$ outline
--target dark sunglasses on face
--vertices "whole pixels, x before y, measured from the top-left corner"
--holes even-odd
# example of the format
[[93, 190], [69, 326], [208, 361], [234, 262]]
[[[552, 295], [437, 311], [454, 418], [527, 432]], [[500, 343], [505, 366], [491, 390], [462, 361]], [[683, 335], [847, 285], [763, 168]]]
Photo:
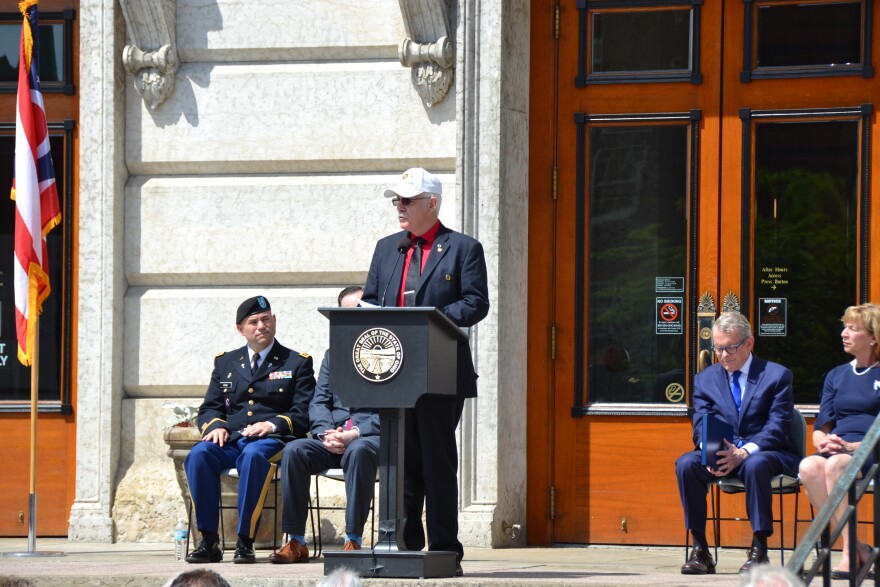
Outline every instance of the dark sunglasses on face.
[[410, 198], [400, 197], [396, 197], [392, 198], [391, 202], [394, 207], [398, 207], [398, 204], [402, 204], [404, 207], [408, 207], [411, 203], [417, 200], [427, 199], [427, 196], [419, 196]]

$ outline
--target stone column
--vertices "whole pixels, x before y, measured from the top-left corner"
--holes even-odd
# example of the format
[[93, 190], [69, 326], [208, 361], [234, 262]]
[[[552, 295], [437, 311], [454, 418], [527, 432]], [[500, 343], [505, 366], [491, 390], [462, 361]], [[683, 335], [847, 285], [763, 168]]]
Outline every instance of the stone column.
[[459, 0], [456, 42], [457, 183], [462, 199], [462, 230], [483, 242], [488, 266], [491, 308], [488, 316], [474, 330], [471, 343], [479, 379], [479, 397], [466, 403], [460, 430], [460, 538], [465, 546], [502, 547], [525, 546], [526, 492], [526, 460], [527, 289], [529, 31], [529, 1], [523, 0], [496, 2], [485, 0]]
[[119, 418], [122, 390], [122, 297], [126, 287], [122, 271], [122, 196], [127, 174], [123, 159], [124, 152], [123, 119], [124, 75], [120, 58], [124, 25], [115, 0], [81, 0], [79, 9], [80, 27], [79, 203], [78, 312], [77, 336], [76, 475], [75, 499], [70, 516], [69, 539], [73, 541], [112, 542], [115, 532], [112, 516], [112, 498], [119, 457]]

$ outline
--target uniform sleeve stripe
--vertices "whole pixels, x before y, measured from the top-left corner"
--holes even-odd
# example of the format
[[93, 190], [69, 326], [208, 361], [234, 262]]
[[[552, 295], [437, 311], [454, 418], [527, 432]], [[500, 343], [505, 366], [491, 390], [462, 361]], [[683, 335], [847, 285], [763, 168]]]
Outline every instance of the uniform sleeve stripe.
[[203, 425], [201, 429], [202, 433], [213, 424], [216, 422], [221, 422], [226, 425], [226, 421], [222, 419], [218, 418], [215, 418]]

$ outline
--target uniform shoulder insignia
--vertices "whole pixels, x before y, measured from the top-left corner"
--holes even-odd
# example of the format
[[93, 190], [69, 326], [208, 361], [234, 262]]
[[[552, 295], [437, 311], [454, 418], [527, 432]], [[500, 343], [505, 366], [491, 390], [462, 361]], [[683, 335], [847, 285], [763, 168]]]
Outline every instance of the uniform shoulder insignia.
[[228, 351], [224, 351], [215, 355], [215, 358], [217, 358], [224, 355]]
[[309, 354], [304, 352], [300, 352], [299, 355], [304, 358], [310, 358], [310, 356]]

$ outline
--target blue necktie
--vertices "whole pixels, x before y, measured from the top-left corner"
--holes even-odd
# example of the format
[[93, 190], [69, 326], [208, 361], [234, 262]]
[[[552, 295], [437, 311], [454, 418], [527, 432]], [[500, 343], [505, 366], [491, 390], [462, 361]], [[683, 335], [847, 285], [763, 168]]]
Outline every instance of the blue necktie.
[[740, 380], [741, 371], [735, 371], [731, 376], [730, 385], [730, 389], [735, 403], [738, 411], [740, 410], [741, 406], [742, 394], [742, 390], [740, 384]]

